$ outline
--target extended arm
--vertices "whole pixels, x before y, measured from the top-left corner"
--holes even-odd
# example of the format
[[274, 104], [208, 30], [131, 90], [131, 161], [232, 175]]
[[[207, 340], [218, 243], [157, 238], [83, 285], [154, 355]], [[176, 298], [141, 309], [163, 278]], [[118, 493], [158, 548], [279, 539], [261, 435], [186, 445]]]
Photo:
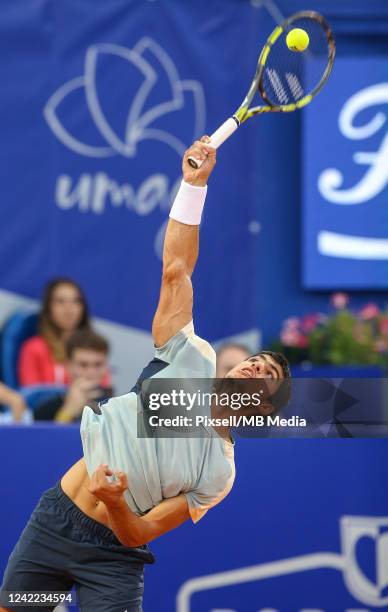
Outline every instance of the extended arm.
[[[191, 277], [195, 267], [198, 255], [199, 222], [200, 212], [196, 213], [196, 208], [200, 209], [203, 204], [206, 193], [206, 186], [208, 178], [214, 167], [216, 159], [216, 150], [204, 144], [210, 140], [205, 136], [201, 140], [196, 142], [184, 155], [182, 164], [183, 182], [175, 203], [171, 211], [164, 242], [162, 283], [159, 302], [153, 323], [152, 329], [155, 345], [160, 347], [164, 344], [192, 319], [193, 295]], [[190, 155], [204, 160], [201, 168], [194, 170], [187, 161]], [[180, 204], [179, 213], [176, 212], [176, 203], [179, 197]]]
[[145, 515], [140, 517], [132, 512], [125, 501], [123, 494], [128, 487], [127, 479], [124, 473], [120, 472], [115, 473], [117, 481], [113, 483], [108, 482], [106, 476], [112, 476], [112, 471], [106, 466], [100, 466], [93, 474], [89, 488], [90, 492], [104, 503], [108, 513], [111, 529], [122, 544], [129, 547], [136, 547], [146, 544], [163, 534], [179, 526], [189, 518], [189, 513], [187, 501], [184, 495], [164, 500]]

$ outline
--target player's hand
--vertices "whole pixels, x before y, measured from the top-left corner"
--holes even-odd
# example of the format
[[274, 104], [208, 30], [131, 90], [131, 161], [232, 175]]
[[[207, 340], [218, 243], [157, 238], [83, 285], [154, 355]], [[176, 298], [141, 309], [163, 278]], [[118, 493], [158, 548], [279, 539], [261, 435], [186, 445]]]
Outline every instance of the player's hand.
[[[126, 474], [120, 471], [114, 472], [106, 465], [100, 465], [93, 474], [88, 489], [90, 493], [91, 493], [106, 505], [108, 509], [122, 505], [125, 501], [123, 495], [124, 491], [129, 488]], [[107, 477], [113, 475], [115, 476], [115, 481], [110, 483]]]
[[[200, 140], [195, 142], [185, 153], [183, 158], [182, 167], [184, 182], [197, 186], [205, 186], [212, 171], [216, 163], [216, 149], [207, 145], [210, 141], [210, 136], [203, 136]], [[204, 161], [200, 168], [196, 169], [191, 167], [188, 161], [189, 155]]]

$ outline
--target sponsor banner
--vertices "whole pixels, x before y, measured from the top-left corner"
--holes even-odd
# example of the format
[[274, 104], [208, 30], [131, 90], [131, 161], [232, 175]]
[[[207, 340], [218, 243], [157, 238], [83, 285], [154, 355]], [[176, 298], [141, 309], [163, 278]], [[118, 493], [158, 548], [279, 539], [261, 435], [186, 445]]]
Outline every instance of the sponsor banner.
[[[253, 68], [240, 57], [256, 58], [258, 19], [260, 11], [249, 5], [237, 14], [233, 3], [222, 8], [223, 28], [210, 26], [219, 16], [219, 5], [212, 7], [205, 3], [164, 3], [136, 1], [53, 3], [48, 11], [41, 2], [26, 2], [27, 10], [15, 10], [14, 2], [7, 0], [0, 8], [1, 22], [14, 35], [6, 38], [0, 62], [0, 75], [3, 82], [0, 155], [0, 178], [2, 190], [0, 226], [7, 228], [0, 243], [0, 288], [37, 299], [48, 277], [68, 274], [83, 285], [95, 316], [143, 330], [150, 330], [160, 288], [162, 244], [170, 207], [181, 178], [181, 156], [194, 140], [218, 127], [234, 108], [249, 79]], [[201, 256], [195, 279], [195, 302], [203, 336], [215, 340], [255, 328], [253, 240], [257, 229], [251, 224], [255, 197], [253, 157], [245, 155], [251, 132], [247, 129], [222, 148], [222, 171], [212, 177], [201, 232]], [[229, 44], [232, 39], [238, 41], [232, 50]], [[233, 277], [233, 300], [229, 297]], [[248, 33], [241, 41], [241, 31]]]
[[305, 287], [315, 289], [350, 288], [361, 289], [386, 289], [388, 285], [388, 146], [387, 123], [388, 85], [385, 57], [378, 56], [356, 57], [338, 57], [328, 84], [311, 106], [306, 108], [303, 115], [304, 204], [304, 242], [303, 275]]

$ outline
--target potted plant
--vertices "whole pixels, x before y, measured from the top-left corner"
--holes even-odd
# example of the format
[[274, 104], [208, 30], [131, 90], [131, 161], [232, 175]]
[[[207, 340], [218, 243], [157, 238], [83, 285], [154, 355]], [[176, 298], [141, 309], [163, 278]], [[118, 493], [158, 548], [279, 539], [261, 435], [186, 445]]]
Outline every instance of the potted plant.
[[273, 350], [283, 352], [291, 364], [309, 366], [335, 366], [342, 369], [349, 367], [369, 368], [374, 366], [383, 369], [388, 368], [388, 309], [382, 310], [374, 303], [369, 303], [357, 310], [349, 309], [349, 297], [343, 293], [337, 293], [332, 296], [331, 302], [334, 309], [331, 314], [314, 313], [299, 317], [292, 317], [284, 321], [279, 338], [272, 345]]

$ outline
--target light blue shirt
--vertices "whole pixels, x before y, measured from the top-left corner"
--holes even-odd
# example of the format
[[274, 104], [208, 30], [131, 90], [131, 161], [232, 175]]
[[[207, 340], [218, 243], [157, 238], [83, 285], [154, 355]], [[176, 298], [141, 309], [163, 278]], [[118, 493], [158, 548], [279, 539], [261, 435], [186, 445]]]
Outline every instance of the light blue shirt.
[[[124, 494], [128, 507], [138, 515], [142, 515], [165, 499], [177, 496], [182, 493], [186, 496], [192, 521], [196, 522], [213, 506], [220, 502], [231, 490], [235, 478], [234, 451], [233, 443], [221, 437], [209, 426], [201, 437], [185, 438], [159, 437], [141, 438], [137, 437], [138, 412], [142, 409], [136, 393], [133, 391], [122, 396], [113, 398], [101, 406], [101, 415], [96, 414], [88, 405], [84, 408], [81, 425], [81, 436], [87, 469], [90, 477], [100, 464], [108, 464], [111, 469], [125, 472], [128, 479], [128, 489]], [[195, 335], [192, 321], [163, 346], [154, 350], [159, 369], [150, 378], [215, 378], [215, 353], [209, 343]]]

